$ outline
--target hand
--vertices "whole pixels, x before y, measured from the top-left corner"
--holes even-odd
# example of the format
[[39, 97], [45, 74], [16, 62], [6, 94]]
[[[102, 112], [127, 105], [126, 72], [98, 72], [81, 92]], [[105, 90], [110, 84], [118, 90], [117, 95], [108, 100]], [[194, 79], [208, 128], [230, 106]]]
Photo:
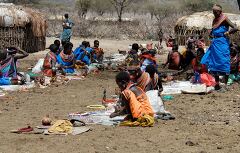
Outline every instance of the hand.
[[226, 37], [230, 37], [230, 33], [229, 32], [225, 32], [224, 34]]
[[110, 113], [110, 118], [114, 118], [114, 117], [118, 116], [118, 113], [114, 112], [111, 114]]

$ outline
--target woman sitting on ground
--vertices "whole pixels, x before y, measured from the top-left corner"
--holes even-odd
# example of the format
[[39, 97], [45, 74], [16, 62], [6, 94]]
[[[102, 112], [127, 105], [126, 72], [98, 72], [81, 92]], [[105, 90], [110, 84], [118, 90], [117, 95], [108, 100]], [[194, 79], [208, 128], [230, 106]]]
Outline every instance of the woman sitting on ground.
[[167, 60], [165, 64], [164, 65], [164, 69], [168, 64], [168, 69], [175, 70], [181, 70], [182, 68], [182, 57], [181, 55], [178, 51], [178, 45], [174, 45], [171, 52], [168, 54]]
[[94, 54], [93, 56], [95, 60], [97, 60], [98, 63], [102, 63], [103, 61], [104, 53], [103, 49], [99, 47], [99, 42], [100, 41], [96, 40], [94, 42], [94, 48], [93, 46]]
[[90, 65], [91, 63], [91, 52], [93, 51], [91, 47], [90, 49], [90, 43], [86, 41], [83, 41], [81, 45], [77, 48], [75, 49], [74, 54], [76, 60], [76, 64], [79, 65]]
[[0, 85], [11, 85], [24, 84], [25, 80], [24, 77], [18, 77], [15, 61], [14, 63], [14, 57], [17, 57], [13, 55], [9, 56], [11, 55], [8, 56], [8, 54], [7, 50], [3, 50], [1, 51], [0, 52]]
[[76, 71], [74, 69], [76, 61], [75, 62], [74, 54], [72, 52], [73, 44], [69, 42], [68, 42], [64, 45], [64, 49], [57, 57], [57, 62], [60, 66], [61, 69], [66, 73], [72, 74]]
[[145, 91], [156, 90], [160, 91], [159, 92], [159, 96], [163, 90], [162, 82], [161, 79], [157, 73], [156, 69], [153, 65], [149, 65], [146, 67], [146, 71], [144, 72], [147, 72], [150, 76], [151, 79], [147, 86], [146, 85]]
[[125, 60], [126, 65], [129, 66], [131, 62], [139, 62], [139, 55], [138, 57], [139, 45], [137, 43], [133, 43], [135, 44], [132, 44], [132, 49], [129, 51], [127, 56]]
[[54, 45], [56, 44], [51, 44], [49, 48], [47, 48], [51, 50], [49, 51], [44, 59], [43, 67], [43, 71], [44, 75], [50, 77], [54, 77], [56, 74], [56, 69], [57, 57], [56, 53], [58, 52], [58, 46]]
[[130, 77], [128, 73], [126, 72], [120, 72], [116, 77], [116, 82], [119, 87], [121, 91], [121, 94], [120, 99], [118, 103], [119, 105], [115, 108], [115, 112], [110, 115], [111, 118], [122, 115], [127, 114], [129, 115], [124, 119], [128, 120], [135, 121], [139, 118], [145, 115], [149, 115], [149, 116], [153, 117], [154, 113], [146, 94], [145, 93], [142, 89], [136, 86], [135, 84], [131, 83]]
[[183, 57], [183, 69], [188, 70], [190, 68], [192, 61], [196, 56], [195, 46], [194, 42], [189, 41], [187, 44], [187, 48], [185, 53]]
[[137, 85], [135, 86], [137, 86], [143, 90], [144, 92], [146, 88], [146, 87], [149, 83], [151, 79], [149, 74], [147, 72], [141, 71], [140, 64], [140, 63], [132, 61], [130, 64], [131, 65], [127, 67], [128, 72], [130, 75], [131, 81]]

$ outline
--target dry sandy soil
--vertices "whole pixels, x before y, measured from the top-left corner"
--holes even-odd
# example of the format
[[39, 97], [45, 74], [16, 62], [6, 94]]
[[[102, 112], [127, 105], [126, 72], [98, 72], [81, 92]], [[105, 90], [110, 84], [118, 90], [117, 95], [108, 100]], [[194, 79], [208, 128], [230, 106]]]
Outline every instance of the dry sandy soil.
[[[7, 99], [0, 99], [0, 110], [3, 112], [0, 115], [0, 153], [60, 153], [95, 153], [114, 152], [121, 153], [125, 152], [138, 153], [211, 153], [225, 153], [229, 152], [234, 153], [240, 152], [240, 128], [240, 114], [239, 110], [240, 106], [240, 94], [239, 85], [234, 84], [228, 92], [222, 93], [215, 92], [208, 95], [175, 95], [173, 100], [166, 103], [167, 108], [176, 116], [176, 120], [172, 121], [164, 121], [160, 120], [151, 128], [145, 128], [113, 127], [96, 125], [92, 126], [92, 131], [83, 134], [78, 136], [53, 136], [33, 135], [23, 134], [19, 135], [10, 133], [10, 130], [15, 129], [29, 125], [36, 126], [40, 124], [42, 117], [48, 114], [54, 119], [62, 119], [66, 118], [68, 113], [87, 111], [86, 106], [92, 104], [100, 104], [100, 100], [102, 96], [103, 89], [106, 88], [109, 95], [113, 94], [116, 86], [114, 80], [115, 73], [105, 71], [98, 75], [91, 75], [87, 77], [85, 81], [73, 81], [66, 85], [44, 89], [35, 88], [27, 92], [16, 92], [9, 94]], [[131, 41], [122, 41], [102, 40], [102, 47], [106, 49], [109, 54], [120, 48], [125, 50]], [[21, 61], [21, 68], [25, 69], [35, 62], [39, 57], [43, 57], [43, 52], [28, 56], [30, 57]], [[79, 42], [77, 39], [73, 41], [76, 46]], [[48, 42], [54, 40], [50, 38]]]

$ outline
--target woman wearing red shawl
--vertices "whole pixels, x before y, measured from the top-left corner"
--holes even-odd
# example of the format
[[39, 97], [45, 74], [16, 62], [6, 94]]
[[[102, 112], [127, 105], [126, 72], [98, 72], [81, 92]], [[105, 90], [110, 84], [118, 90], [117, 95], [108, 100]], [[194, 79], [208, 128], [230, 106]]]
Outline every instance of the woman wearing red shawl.
[[54, 45], [56, 44], [51, 44], [49, 48], [50, 49], [50, 53], [49, 51], [44, 59], [43, 70], [44, 75], [49, 77], [53, 77], [56, 73], [56, 65], [57, 59], [56, 54], [58, 50], [58, 46]]

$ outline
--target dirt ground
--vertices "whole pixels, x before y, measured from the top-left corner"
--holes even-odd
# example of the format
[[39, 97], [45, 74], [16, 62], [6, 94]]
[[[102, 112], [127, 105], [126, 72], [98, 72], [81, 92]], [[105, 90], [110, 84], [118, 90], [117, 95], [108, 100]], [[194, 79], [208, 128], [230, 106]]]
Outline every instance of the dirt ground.
[[[167, 109], [177, 118], [173, 121], [164, 121], [160, 120], [151, 128], [145, 128], [113, 127], [96, 125], [92, 126], [92, 131], [76, 136], [55, 136], [33, 135], [23, 134], [19, 135], [10, 133], [9, 130], [16, 129], [29, 125], [34, 126], [40, 125], [42, 117], [49, 114], [52, 119], [62, 119], [66, 118], [68, 113], [88, 111], [86, 106], [92, 104], [100, 104], [100, 102], [104, 88], [106, 88], [109, 95], [113, 94], [116, 86], [114, 81], [115, 73], [105, 71], [98, 75], [90, 75], [83, 81], [73, 81], [66, 85], [55, 86], [44, 89], [35, 88], [27, 92], [16, 92], [9, 94], [7, 99], [0, 99], [0, 109], [2, 112], [0, 115], [0, 153], [68, 153], [101, 153], [110, 152], [123, 153], [123, 152], [138, 153], [228, 153], [226, 152], [236, 153], [240, 152], [240, 127], [240, 114], [239, 110], [240, 106], [240, 89], [238, 84], [233, 85], [229, 91], [224, 93], [215, 92], [208, 95], [174, 95], [174, 100], [166, 102]], [[120, 41], [102, 40], [102, 46], [109, 54], [119, 49], [127, 49], [130, 41]], [[21, 69], [26, 69], [38, 59], [43, 56], [45, 52], [41, 52], [31, 55], [20, 62]], [[77, 45], [79, 41], [75, 38], [74, 45]], [[48, 42], [54, 40], [48, 38]]]

